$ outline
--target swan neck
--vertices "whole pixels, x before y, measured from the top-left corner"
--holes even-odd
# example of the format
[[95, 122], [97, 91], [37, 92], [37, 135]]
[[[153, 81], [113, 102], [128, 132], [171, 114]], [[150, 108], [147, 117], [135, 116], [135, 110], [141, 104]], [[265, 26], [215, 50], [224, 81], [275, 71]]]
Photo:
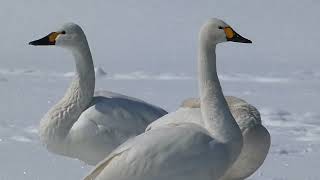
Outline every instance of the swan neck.
[[86, 41], [77, 48], [71, 49], [74, 57], [76, 68], [75, 75], [71, 83], [64, 96], [57, 104], [53, 106], [41, 121], [40, 126], [40, 137], [43, 142], [48, 146], [52, 145], [52, 150], [54, 151], [55, 146], [59, 144], [63, 144], [62, 141], [64, 141], [73, 125], [78, 119], [83, 111], [88, 107], [91, 102], [94, 92], [95, 83], [95, 79], [94, 68], [91, 53], [88, 45]]
[[90, 79], [94, 78], [94, 67], [91, 52], [89, 46], [86, 41], [86, 43], [85, 43], [79, 47], [71, 50], [75, 60], [76, 70], [75, 75], [82, 79], [87, 79], [88, 77], [88, 75]]
[[219, 80], [217, 75], [216, 66], [216, 45], [211, 45], [200, 39], [198, 63], [199, 80], [199, 84], [201, 107], [201, 111], [206, 128], [213, 136], [213, 137], [222, 142], [229, 143], [233, 144], [237, 146], [241, 145], [242, 139], [241, 132], [229, 109], [229, 108], [223, 94]]

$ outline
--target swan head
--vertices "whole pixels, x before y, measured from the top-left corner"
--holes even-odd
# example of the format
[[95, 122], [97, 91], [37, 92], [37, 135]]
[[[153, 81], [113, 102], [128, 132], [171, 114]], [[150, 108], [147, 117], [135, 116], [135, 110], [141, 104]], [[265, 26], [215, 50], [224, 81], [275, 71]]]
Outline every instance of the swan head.
[[53, 45], [68, 48], [74, 48], [82, 45], [86, 40], [85, 34], [80, 26], [74, 23], [66, 23], [60, 28], [55, 31], [50, 33], [46, 36], [37, 40], [29, 42], [30, 45], [39, 46]]
[[208, 43], [212, 45], [216, 45], [216, 44], [229, 41], [243, 43], [252, 43], [252, 41], [243, 37], [233, 30], [228, 24], [221, 20], [216, 18], [211, 18], [213, 19], [208, 20], [202, 27], [200, 31], [200, 38], [203, 42]]

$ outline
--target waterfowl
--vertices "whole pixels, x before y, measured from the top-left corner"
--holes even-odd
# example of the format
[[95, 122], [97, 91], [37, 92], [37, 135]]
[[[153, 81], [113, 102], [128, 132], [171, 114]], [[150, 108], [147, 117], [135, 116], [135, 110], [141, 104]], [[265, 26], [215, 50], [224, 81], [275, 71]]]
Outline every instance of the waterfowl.
[[85, 180], [164, 180], [192, 180], [196, 179], [207, 180], [217, 180], [224, 175], [236, 160], [242, 148], [242, 135], [240, 129], [232, 115], [222, 92], [216, 69], [216, 57], [215, 50], [218, 43], [229, 41], [245, 43], [251, 43], [251, 41], [239, 35], [227, 24], [221, 20], [217, 19], [211, 19], [202, 26], [199, 35], [199, 41], [198, 64], [201, 113], [204, 126], [200, 126], [194, 123], [185, 122], [176, 124], [169, 126], [164, 126], [146, 132], [130, 139], [121, 145], [95, 167]]
[[[232, 96], [224, 96], [227, 102], [230, 110], [234, 118], [238, 124], [242, 132], [243, 140], [243, 146], [240, 154], [237, 159], [232, 166], [220, 180], [242, 180], [248, 177], [254, 173], [263, 163], [268, 153], [270, 146], [271, 141], [269, 132], [263, 125], [261, 121], [261, 117], [259, 112], [256, 107], [248, 103], [242, 99]], [[203, 126], [200, 108], [200, 102], [199, 98], [190, 98], [183, 101], [180, 108], [175, 111], [168, 114], [162, 117], [150, 124], [147, 128], [147, 130], [155, 129], [164, 126], [168, 126], [186, 122], [191, 122]]]
[[138, 99], [107, 91], [94, 92], [95, 86], [95, 77], [93, 61], [89, 46], [84, 32], [79, 25], [72, 23], [67, 23], [59, 29], [40, 39], [30, 42], [29, 45], [40, 46], [58, 46], [69, 50], [73, 55], [75, 62], [75, 75], [68, 89], [62, 99], [49, 110], [41, 120], [39, 130], [40, 140], [46, 147], [50, 151], [57, 154], [79, 159], [90, 165], [94, 165], [103, 159], [113, 150], [129, 138], [137, 135], [143, 132], [148, 124], [167, 113], [165, 110]]

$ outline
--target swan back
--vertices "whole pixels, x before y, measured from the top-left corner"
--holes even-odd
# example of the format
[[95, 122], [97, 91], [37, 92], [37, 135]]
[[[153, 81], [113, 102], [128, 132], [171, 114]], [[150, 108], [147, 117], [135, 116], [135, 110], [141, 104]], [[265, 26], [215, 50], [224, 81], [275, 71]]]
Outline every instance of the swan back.
[[[225, 96], [227, 102], [231, 112], [233, 116], [237, 122], [239, 126], [242, 131], [249, 127], [253, 127], [253, 126], [261, 124], [261, 118], [260, 113], [257, 109], [257, 108], [243, 100], [243, 99], [232, 96]], [[184, 100], [181, 105], [180, 107], [183, 108], [192, 108], [190, 109], [196, 108], [200, 108], [200, 99], [198, 98], [189, 98], [185, 100]]]
[[163, 115], [168, 114], [165, 110], [138, 99], [112, 92], [106, 91], [98, 91], [93, 98], [91, 103], [87, 109], [83, 112], [71, 129], [68, 137], [69, 141], [68, 147], [73, 150], [66, 153], [69, 156], [80, 159], [91, 165], [95, 165], [108, 155], [113, 150], [128, 139], [144, 132], [146, 126]]

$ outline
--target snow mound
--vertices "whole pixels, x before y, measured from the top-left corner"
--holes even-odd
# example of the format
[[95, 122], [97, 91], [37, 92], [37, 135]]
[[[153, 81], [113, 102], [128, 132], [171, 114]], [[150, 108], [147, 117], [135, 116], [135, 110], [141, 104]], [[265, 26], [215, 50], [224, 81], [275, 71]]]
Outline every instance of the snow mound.
[[98, 78], [106, 76], [108, 74], [103, 70], [104, 69], [100, 67], [96, 67], [95, 70], [95, 77]]

